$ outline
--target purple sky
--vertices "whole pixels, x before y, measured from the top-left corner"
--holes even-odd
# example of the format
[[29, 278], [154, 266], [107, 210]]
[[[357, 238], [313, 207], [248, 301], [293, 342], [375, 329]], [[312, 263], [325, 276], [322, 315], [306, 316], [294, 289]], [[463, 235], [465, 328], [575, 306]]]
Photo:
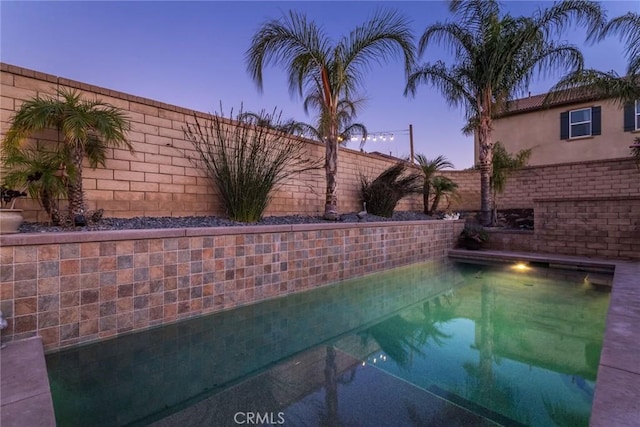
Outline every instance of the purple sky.
[[[304, 12], [337, 39], [368, 18], [378, 8], [394, 8], [413, 20], [412, 27], [417, 40], [428, 25], [448, 19], [447, 5], [442, 2], [222, 2], [214, 1], [188, 2], [25, 2], [1, 1], [0, 6], [0, 61], [184, 107], [207, 112], [218, 111], [221, 100], [225, 113], [243, 103], [245, 110], [256, 111], [277, 107], [283, 111], [283, 117], [312, 122], [303, 112], [300, 100], [290, 98], [285, 74], [278, 68], [267, 69], [264, 76], [264, 92], [260, 95], [246, 70], [244, 55], [256, 30], [267, 19], [278, 17], [290, 9]], [[357, 118], [372, 132], [395, 131], [395, 141], [367, 143], [365, 151], [379, 151], [400, 156], [409, 154], [408, 127], [413, 123], [415, 150], [431, 158], [443, 153], [459, 170], [473, 165], [473, 139], [460, 133], [464, 120], [464, 112], [449, 108], [437, 91], [426, 86], [421, 87], [414, 99], [403, 97], [404, 75], [399, 61], [380, 66], [375, 63], [365, 80], [367, 102]], [[626, 63], [622, 45], [614, 37], [593, 46], [584, 44], [584, 31], [572, 30], [564, 38], [583, 49], [587, 66], [624, 73]], [[621, 15], [629, 11], [640, 12], [640, 1], [605, 1], [609, 17]], [[503, 4], [506, 10], [515, 15], [529, 14], [540, 5], [552, 5], [548, 2], [511, 1]], [[554, 75], [535, 82], [529, 90], [534, 94], [545, 92], [560, 75]], [[446, 52], [433, 46], [420, 61], [452, 60]]]

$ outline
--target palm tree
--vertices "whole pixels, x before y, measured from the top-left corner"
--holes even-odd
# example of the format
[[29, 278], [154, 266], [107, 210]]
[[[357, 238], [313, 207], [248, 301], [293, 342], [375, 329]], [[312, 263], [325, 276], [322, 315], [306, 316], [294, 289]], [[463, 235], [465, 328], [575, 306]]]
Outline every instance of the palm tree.
[[552, 41], [551, 36], [560, 35], [567, 24], [573, 21], [579, 25], [588, 25], [590, 31], [597, 31], [603, 20], [600, 6], [594, 2], [579, 0], [568, 0], [555, 4], [549, 9], [540, 9], [531, 17], [515, 17], [501, 12], [499, 3], [494, 0], [452, 0], [449, 9], [454, 15], [453, 22], [437, 23], [427, 27], [419, 42], [418, 53], [423, 54], [426, 48], [433, 43], [446, 45], [455, 55], [457, 62], [449, 67], [444, 62], [428, 63], [414, 70], [409, 77], [404, 94], [415, 95], [418, 86], [423, 83], [430, 84], [439, 90], [451, 106], [464, 106], [468, 122], [463, 131], [474, 132], [477, 138], [479, 151], [479, 167], [481, 174], [481, 212], [483, 225], [490, 222], [490, 182], [493, 146], [492, 133], [494, 116], [508, 108], [508, 101], [525, 93], [536, 72], [548, 73], [558, 69], [572, 71], [583, 68], [583, 58], [579, 50], [573, 45]]
[[[367, 131], [365, 124], [355, 122], [359, 105], [363, 103], [363, 99], [355, 100], [342, 99], [337, 102], [336, 117], [338, 136], [338, 144], [345, 145], [349, 141], [352, 135], [362, 135], [360, 147], [361, 149], [366, 141]], [[309, 113], [310, 110], [314, 110], [317, 118], [316, 126], [306, 124], [305, 133], [310, 135], [311, 138], [321, 142], [326, 142], [330, 123], [327, 119], [330, 115], [324, 110], [325, 106], [323, 103], [322, 94], [316, 93], [311, 93], [304, 101], [303, 105], [305, 113]]]
[[339, 218], [337, 202], [337, 182], [338, 152], [341, 120], [347, 116], [351, 120], [355, 117], [357, 102], [357, 92], [361, 89], [365, 73], [372, 63], [379, 63], [399, 54], [403, 54], [405, 68], [408, 72], [414, 63], [413, 39], [407, 20], [394, 12], [378, 12], [369, 20], [334, 43], [323, 30], [303, 14], [292, 11], [287, 15], [264, 23], [254, 36], [250, 47], [246, 54], [248, 71], [261, 91], [263, 87], [263, 69], [271, 63], [284, 68], [288, 75], [290, 92], [305, 98], [305, 107], [314, 106], [319, 117], [317, 130], [326, 146], [325, 166], [326, 182], [325, 219], [334, 220]]
[[22, 141], [39, 131], [50, 128], [57, 129], [62, 140], [66, 163], [74, 169], [73, 178], [68, 180], [67, 195], [69, 202], [69, 215], [78, 224], [85, 223], [85, 208], [82, 185], [82, 161], [87, 155], [91, 167], [95, 168], [99, 164], [104, 164], [107, 147], [125, 147], [133, 151], [131, 144], [126, 140], [125, 135], [129, 125], [125, 115], [117, 108], [107, 103], [97, 100], [83, 100], [79, 91], [64, 89], [57, 89], [57, 96], [38, 96], [23, 103], [13, 118], [11, 126], [3, 142], [4, 149], [8, 152], [19, 149]]
[[636, 13], [628, 12], [627, 14], [614, 18], [605, 25], [598, 37], [601, 40], [610, 35], [616, 35], [624, 42], [626, 54], [629, 62], [627, 73], [635, 75], [640, 74], [640, 13]]
[[66, 154], [60, 150], [48, 150], [38, 143], [10, 151], [2, 163], [8, 170], [3, 177], [3, 182], [8, 186], [26, 189], [32, 199], [37, 200], [48, 215], [53, 225], [60, 225], [61, 219], [57, 201], [65, 195], [68, 179], [74, 177], [75, 169], [65, 167]]
[[307, 124], [290, 119], [288, 120], [282, 120], [282, 113], [274, 109], [273, 113], [268, 113], [264, 110], [258, 112], [244, 111], [239, 113], [236, 118], [237, 121], [246, 124], [262, 127], [289, 134], [298, 135], [304, 133], [307, 129]]
[[433, 212], [429, 208], [431, 181], [435, 173], [436, 172], [445, 168], [453, 168], [454, 166], [445, 156], [441, 155], [438, 156], [434, 159], [428, 159], [424, 154], [416, 154], [415, 158], [424, 175], [423, 192], [423, 197], [424, 213], [429, 215]]
[[437, 208], [443, 196], [445, 197], [448, 201], [450, 197], [457, 195], [458, 184], [452, 180], [444, 176], [435, 176], [432, 180], [431, 184], [434, 190], [434, 197], [433, 202], [431, 206], [430, 212], [434, 212]]
[[508, 176], [514, 171], [527, 165], [532, 149], [522, 149], [513, 155], [507, 152], [503, 145], [498, 140], [494, 146], [492, 162], [493, 167], [490, 186], [492, 191], [492, 217], [491, 222], [494, 227], [497, 223], [497, 205], [496, 201], [498, 193], [503, 193]]
[[588, 37], [593, 40], [602, 40], [611, 35], [616, 35], [625, 45], [625, 52], [629, 62], [626, 71], [627, 75], [623, 77], [614, 71], [601, 71], [593, 69], [582, 69], [565, 77], [553, 87], [545, 99], [545, 103], [549, 104], [569, 96], [577, 96], [585, 93], [594, 96], [602, 98], [612, 98], [621, 104], [631, 103], [640, 98], [640, 14], [630, 12], [609, 21], [599, 32], [593, 32]]

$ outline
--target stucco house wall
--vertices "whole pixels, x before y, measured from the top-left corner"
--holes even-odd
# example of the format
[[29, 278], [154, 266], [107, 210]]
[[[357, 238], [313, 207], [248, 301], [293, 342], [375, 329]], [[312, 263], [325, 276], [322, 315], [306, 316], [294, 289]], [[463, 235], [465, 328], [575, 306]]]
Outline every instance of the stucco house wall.
[[[636, 137], [640, 136], [640, 130], [625, 131], [624, 109], [621, 103], [610, 100], [590, 100], [565, 103], [548, 108], [540, 106], [543, 95], [515, 101], [516, 107], [502, 117], [494, 120], [493, 140], [501, 142], [511, 154], [523, 149], [533, 148], [529, 162], [530, 166], [622, 158], [631, 156], [629, 146]], [[571, 138], [563, 138], [567, 135], [561, 136], [561, 114], [571, 111], [591, 107], [593, 112], [599, 106], [600, 114], [600, 134]], [[595, 131], [595, 114], [593, 114], [593, 130]], [[476, 162], [478, 161], [477, 154], [477, 139], [476, 142]], [[517, 107], [523, 105], [522, 109]]]

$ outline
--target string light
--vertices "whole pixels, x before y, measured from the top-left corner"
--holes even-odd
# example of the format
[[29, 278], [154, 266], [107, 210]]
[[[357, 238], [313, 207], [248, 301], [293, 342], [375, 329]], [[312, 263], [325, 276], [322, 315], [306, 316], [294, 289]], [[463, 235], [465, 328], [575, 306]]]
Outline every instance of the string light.
[[350, 142], [362, 142], [366, 141], [371, 142], [376, 142], [380, 141], [385, 142], [390, 141], [394, 141], [396, 135], [409, 135], [409, 129], [404, 129], [402, 130], [382, 131], [368, 132], [366, 137], [362, 134], [352, 134], [350, 138]]

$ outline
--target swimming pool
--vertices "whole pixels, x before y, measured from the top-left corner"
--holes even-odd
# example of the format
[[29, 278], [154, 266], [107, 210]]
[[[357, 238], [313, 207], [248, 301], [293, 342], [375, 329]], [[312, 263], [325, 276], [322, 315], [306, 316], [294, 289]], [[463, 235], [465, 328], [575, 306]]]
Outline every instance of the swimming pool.
[[590, 282], [590, 273], [543, 268], [451, 263], [421, 263], [329, 286], [48, 355], [47, 363], [58, 425], [153, 425], [162, 426], [263, 424], [308, 425], [425, 425], [432, 423], [447, 425], [587, 425], [588, 423], [610, 294]]

